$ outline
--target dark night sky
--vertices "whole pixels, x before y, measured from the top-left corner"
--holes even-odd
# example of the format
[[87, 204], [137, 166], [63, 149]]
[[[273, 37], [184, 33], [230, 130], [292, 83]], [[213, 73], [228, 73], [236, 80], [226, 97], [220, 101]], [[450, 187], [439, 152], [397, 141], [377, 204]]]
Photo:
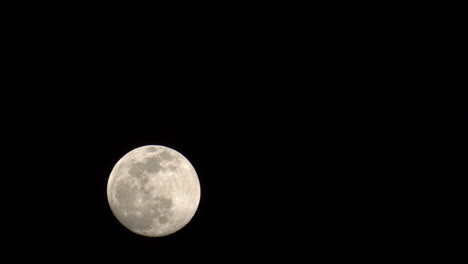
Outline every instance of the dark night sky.
[[[6, 219], [9, 224], [6, 231], [12, 248], [42, 258], [68, 258], [129, 260], [136, 257], [156, 261], [155, 256], [166, 257], [175, 251], [177, 259], [216, 260], [219, 254], [229, 259], [243, 260], [248, 256], [260, 259], [275, 256], [299, 257], [309, 253], [326, 256], [338, 250], [348, 253], [380, 248], [377, 242], [395, 229], [381, 221], [401, 221], [380, 208], [392, 209], [389, 203], [401, 194], [385, 195], [392, 185], [406, 179], [396, 172], [395, 164], [409, 162], [411, 149], [408, 155], [390, 156], [391, 150], [399, 147], [401, 137], [415, 137], [382, 121], [387, 117], [369, 110], [375, 106], [358, 104], [345, 94], [300, 91], [266, 90], [252, 93], [249, 86], [243, 90], [234, 84], [226, 84], [224, 90], [179, 90], [168, 81], [158, 88], [141, 90], [128, 89], [130, 80], [109, 84], [120, 88], [112, 94], [100, 94], [89, 91], [73, 90], [55, 100], [35, 101], [31, 110], [7, 120], [3, 138], [10, 160], [8, 164], [11, 174], [4, 188], [5, 205], [14, 217]], [[190, 223], [176, 234], [162, 238], [146, 238], [131, 233], [114, 218], [107, 203], [106, 190], [107, 179], [115, 163], [130, 150], [148, 144], [164, 145], [179, 151], [190, 160], [199, 175], [202, 192], [199, 209]], [[230, 76], [221, 76], [227, 83]], [[211, 88], [215, 87], [216, 81], [211, 80]], [[279, 88], [282, 82], [274, 82]]]
[[[183, 115], [178, 118], [182, 124], [175, 125], [158, 121], [158, 115], [141, 115], [126, 122], [124, 115], [103, 123], [86, 113], [87, 121], [67, 120], [48, 117], [31, 126], [29, 130], [13, 128], [5, 139], [12, 147], [12, 186], [22, 186], [21, 194], [17, 193], [17, 188], [9, 188], [3, 193], [14, 202], [8, 204], [15, 216], [11, 223], [14, 227], [7, 231], [15, 248], [45, 257], [73, 256], [77, 258], [101, 257], [106, 259], [109, 254], [119, 260], [137, 254], [147, 260], [184, 248], [188, 251], [178, 252], [177, 257], [185, 258], [193, 254], [209, 257], [214, 251], [239, 256], [260, 243], [272, 243], [270, 238], [282, 236], [286, 230], [276, 231], [277, 218], [287, 213], [280, 208], [270, 211], [279, 198], [289, 191], [269, 189], [279, 177], [271, 167], [282, 166], [267, 158], [269, 151], [279, 151], [275, 145], [265, 150], [268, 141], [263, 132], [248, 129], [234, 129], [226, 122], [218, 122], [214, 119], [210, 120], [213, 124], [186, 121]], [[148, 144], [154, 144], [168, 146], [182, 153], [191, 161], [200, 178], [202, 193], [199, 209], [189, 225], [169, 237], [152, 239], [138, 236], [125, 229], [113, 216], [107, 203], [106, 190], [107, 179], [115, 163], [127, 152], [137, 147]], [[141, 119], [151, 118], [153, 125], [137, 125]], [[167, 119], [178, 115], [166, 114]], [[27, 148], [28, 155], [20, 155]], [[277, 197], [268, 197], [274, 193]], [[17, 226], [23, 227], [18, 232]]]
[[[37, 101], [35, 93], [28, 96], [30, 101], [19, 100], [15, 107], [28, 110], [5, 116], [3, 143], [9, 160], [5, 165], [10, 172], [4, 185], [5, 207], [8, 212], [6, 234], [17, 257], [29, 254], [42, 258], [68, 258], [130, 260], [136, 257], [148, 260], [170, 256], [184, 259], [216, 260], [218, 255], [239, 261], [249, 257], [262, 258], [280, 256], [291, 258], [312, 254], [319, 256], [335, 256], [337, 250], [343, 254], [380, 249], [378, 241], [398, 229], [395, 224], [387, 225], [387, 221], [398, 223], [402, 220], [388, 212], [401, 192], [389, 194], [392, 185], [407, 186], [405, 176], [398, 167], [413, 161], [411, 145], [394, 157], [392, 151], [401, 147], [401, 139], [418, 137], [401, 128], [392, 126], [383, 112], [376, 111], [383, 102], [359, 103], [360, 93], [294, 89], [294, 78], [286, 73], [254, 90], [261, 80], [272, 77], [274, 73], [264, 72], [266, 78], [220, 73], [215, 78], [192, 75], [183, 76], [170, 75], [164, 80], [140, 79], [138, 74], [127, 75], [111, 72], [104, 76], [72, 82], [73, 76], [64, 76], [70, 87], [67, 92], [43, 91]], [[200, 206], [192, 221], [183, 229], [169, 237], [152, 239], [138, 236], [125, 229], [112, 215], [106, 199], [106, 183], [113, 166], [127, 152], [137, 147], [150, 144], [164, 145], [179, 151], [191, 161], [199, 176], [202, 190]], [[206, 86], [211, 89], [189, 89], [193, 83]], [[112, 90], [108, 93], [99, 90], [100, 85]], [[115, 79], [107, 85], [103, 80]], [[315, 81], [318, 87], [325, 82]]]
[[[16, 257], [30, 256], [67, 261], [73, 259], [132, 260], [139, 259], [157, 261], [164, 257], [188, 260], [243, 261], [252, 256], [258, 260], [279, 256], [301, 259], [302, 255], [341, 256], [358, 248], [357, 253], [379, 245], [375, 242], [392, 231], [392, 226], [381, 225], [380, 220], [392, 218], [379, 210], [388, 207], [384, 193], [394, 178], [394, 164], [410, 160], [399, 156], [383, 156], [399, 146], [399, 139], [406, 136], [406, 130], [393, 127], [379, 110], [384, 103], [382, 97], [368, 101], [366, 92], [338, 91], [333, 87], [348, 87], [347, 83], [356, 82], [355, 75], [347, 71], [337, 77], [328, 56], [311, 70], [299, 63], [285, 63], [289, 57], [302, 58], [296, 47], [291, 48], [291, 54], [280, 58], [270, 56], [276, 51], [260, 44], [250, 54], [236, 49], [225, 51], [222, 45], [208, 48], [211, 53], [224, 55], [205, 58], [201, 52], [178, 50], [155, 68], [150, 62], [160, 59], [135, 50], [137, 58], [153, 57], [148, 61], [132, 60], [133, 56], [119, 57], [107, 47], [95, 57], [83, 51], [71, 54], [65, 61], [81, 60], [73, 70], [55, 65], [28, 64], [33, 70], [27, 75], [21, 74], [16, 78], [18, 89], [5, 100], [12, 103], [3, 112], [3, 152], [9, 157], [4, 169], [9, 172], [4, 184], [5, 234]], [[180, 152], [190, 160], [199, 175], [202, 190], [200, 206], [192, 221], [183, 229], [169, 237], [152, 239], [138, 236], [125, 229], [112, 215], [106, 199], [106, 183], [114, 164], [131, 149], [148, 144], [164, 145]], [[21, 87], [35, 87], [40, 84], [52, 89], [33, 89], [25, 95]], [[40, 63], [42, 53], [32, 53]]]
[[[12, 225], [25, 227], [19, 233], [13, 228], [6, 232], [11, 233], [13, 245], [44, 258], [88, 258], [124, 260], [135, 258], [156, 261], [155, 256], [168, 257], [174, 251], [176, 258], [202, 260], [217, 259], [218, 254], [231, 259], [243, 260], [246, 256], [262, 258], [266, 256], [299, 256], [313, 249], [318, 255], [339, 248], [348, 248], [356, 237], [356, 218], [360, 218], [360, 205], [355, 201], [363, 199], [362, 193], [348, 191], [352, 187], [364, 183], [343, 176], [343, 171], [355, 169], [347, 162], [336, 164], [354, 145], [340, 138], [339, 126], [322, 120], [300, 116], [298, 121], [282, 117], [280, 111], [270, 112], [266, 108], [253, 112], [222, 112], [211, 116], [201, 112], [188, 113], [185, 117], [179, 111], [165, 116], [174, 122], [160, 122], [157, 115], [139, 115], [128, 121], [127, 116], [115, 116], [99, 123], [100, 119], [87, 114], [87, 122], [73, 120], [59, 123], [57, 119], [43, 120], [45, 126], [34, 126], [34, 132], [12, 130], [11, 141], [21, 145], [21, 149], [16, 148], [15, 155], [28, 151], [28, 156], [18, 156], [11, 165], [15, 172], [12, 181], [24, 187], [24, 195], [17, 196], [15, 187], [7, 190], [9, 199], [13, 199], [12, 209], [17, 217], [12, 221]], [[106, 199], [106, 183], [111, 170], [120, 157], [132, 149], [147, 144], [163, 145], [178, 150], [190, 160], [199, 175], [202, 191], [200, 206], [192, 221], [179, 232], [165, 238], [148, 238], [135, 235], [123, 227], [112, 215]], [[142, 123], [151, 119], [153, 124]], [[25, 210], [16, 204], [26, 205]]]
[[[281, 90], [252, 93], [247, 89], [216, 91], [182, 92], [175, 88], [158, 88], [132, 91], [124, 82], [115, 96], [76, 91], [72, 100], [38, 101], [27, 111], [10, 118], [4, 123], [3, 152], [7, 154], [8, 162], [3, 164], [9, 173], [3, 184], [5, 229], [3, 234], [16, 258], [32, 256], [39, 259], [115, 260], [119, 262], [173, 258], [180, 260], [220, 261], [219, 257], [240, 261], [250, 258], [258, 260], [285, 257], [290, 260], [311, 256], [317, 259], [332, 257], [337, 258], [392, 250], [412, 241], [412, 235], [398, 236], [402, 226], [412, 226], [418, 224], [407, 221], [419, 204], [408, 203], [406, 198], [415, 185], [411, 177], [418, 174], [411, 167], [422, 144], [418, 144], [419, 134], [410, 130], [411, 125], [393, 126], [391, 119], [378, 109], [379, 102], [358, 105], [351, 94], [291, 91], [287, 93]], [[164, 145], [179, 151], [191, 161], [199, 176], [202, 190], [199, 209], [190, 223], [176, 234], [162, 238], [148, 238], [135, 235], [123, 227], [113, 216], [107, 203], [106, 190], [107, 179], [115, 163], [130, 150], [148, 144]]]
[[[413, 250], [417, 238], [431, 236], [414, 217], [428, 198], [413, 190], [437, 190], [423, 186], [428, 174], [437, 174], [436, 183], [447, 173], [435, 173], [433, 168], [441, 165], [429, 159], [434, 151], [433, 137], [427, 132], [435, 129], [418, 128], [421, 117], [429, 115], [418, 105], [424, 92], [411, 96], [412, 88], [421, 86], [421, 80], [433, 80], [418, 64], [433, 65], [430, 47], [413, 40], [421, 32], [418, 19], [415, 27], [405, 22], [399, 11], [419, 14], [421, 9], [378, 7], [357, 6], [354, 13], [350, 5], [333, 4], [331, 8], [275, 7], [263, 3], [259, 8], [210, 7], [199, 13], [190, 7], [183, 12], [154, 12], [154, 8], [114, 11], [107, 5], [101, 9], [86, 6], [74, 16], [70, 12], [80, 8], [47, 8], [51, 14], [40, 12], [38, 8], [24, 5], [5, 20], [0, 121], [2, 161], [1, 208], [2, 256], [10, 253], [16, 262], [23, 260], [91, 263], [95, 261], [125, 263], [152, 262], [213, 261], [217, 263], [279, 260], [287, 264], [311, 260], [318, 262], [367, 257], [378, 256], [378, 260]], [[106, 190], [107, 179], [115, 163], [130, 150], [148, 144], [164, 145], [180, 152], [190, 160], [200, 178], [201, 198], [199, 209], [190, 223], [176, 234], [162, 238], [146, 238], [131, 233], [115, 219], [107, 203]]]

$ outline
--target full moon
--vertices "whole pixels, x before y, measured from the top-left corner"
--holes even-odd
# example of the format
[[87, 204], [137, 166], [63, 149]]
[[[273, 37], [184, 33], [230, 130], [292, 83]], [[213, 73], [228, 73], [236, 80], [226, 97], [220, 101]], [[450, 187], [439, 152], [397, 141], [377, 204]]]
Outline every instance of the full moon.
[[111, 210], [120, 223], [131, 231], [137, 234], [150, 237], [160, 237], [169, 235], [178, 231], [190, 222], [198, 207], [201, 193], [199, 180], [196, 171], [188, 160], [180, 153], [170, 148], [157, 145], [149, 145], [134, 149], [122, 157], [115, 165], [109, 177], [107, 187], [107, 197]]

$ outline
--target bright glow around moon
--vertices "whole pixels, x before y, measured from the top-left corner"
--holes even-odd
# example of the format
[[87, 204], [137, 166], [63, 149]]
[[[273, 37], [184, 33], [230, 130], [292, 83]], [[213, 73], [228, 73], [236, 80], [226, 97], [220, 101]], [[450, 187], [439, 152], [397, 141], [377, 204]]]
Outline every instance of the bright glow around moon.
[[197, 210], [200, 199], [200, 186], [198, 177], [191, 163], [180, 153], [170, 148], [156, 145], [149, 145], [132, 150], [120, 159], [114, 167], [108, 180], [107, 191], [108, 202], [113, 213], [120, 223], [133, 232], [137, 234], [152, 237], [159, 237], [171, 234], [179, 230], [189, 223]]

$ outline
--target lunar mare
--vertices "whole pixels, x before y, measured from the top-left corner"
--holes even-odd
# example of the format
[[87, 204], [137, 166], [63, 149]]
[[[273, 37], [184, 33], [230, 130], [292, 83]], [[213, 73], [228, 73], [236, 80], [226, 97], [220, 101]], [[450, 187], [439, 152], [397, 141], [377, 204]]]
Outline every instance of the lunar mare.
[[107, 197], [111, 210], [120, 223], [131, 231], [137, 234], [152, 237], [159, 237], [169, 235], [179, 230], [189, 223], [198, 208], [201, 192], [198, 177], [195, 170], [189, 161], [180, 153], [167, 147], [155, 145], [149, 145], [132, 150], [121, 158], [114, 167], [109, 178], [107, 188]]

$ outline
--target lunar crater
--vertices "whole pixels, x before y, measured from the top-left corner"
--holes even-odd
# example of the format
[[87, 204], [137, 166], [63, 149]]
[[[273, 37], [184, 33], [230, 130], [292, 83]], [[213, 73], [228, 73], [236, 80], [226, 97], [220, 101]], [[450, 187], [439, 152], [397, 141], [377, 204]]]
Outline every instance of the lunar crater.
[[152, 153], [157, 151], [157, 148], [155, 147], [149, 147], [145, 149], [147, 150], [145, 151]]
[[145, 171], [145, 164], [140, 162], [132, 165], [130, 169], [128, 171], [129, 174], [134, 177], [141, 177], [141, 176]]
[[152, 158], [147, 158], [145, 163], [145, 167], [146, 171], [150, 173], [154, 173], [160, 170], [161, 168], [161, 164], [160, 166], [161, 159], [156, 157], [150, 157]]

